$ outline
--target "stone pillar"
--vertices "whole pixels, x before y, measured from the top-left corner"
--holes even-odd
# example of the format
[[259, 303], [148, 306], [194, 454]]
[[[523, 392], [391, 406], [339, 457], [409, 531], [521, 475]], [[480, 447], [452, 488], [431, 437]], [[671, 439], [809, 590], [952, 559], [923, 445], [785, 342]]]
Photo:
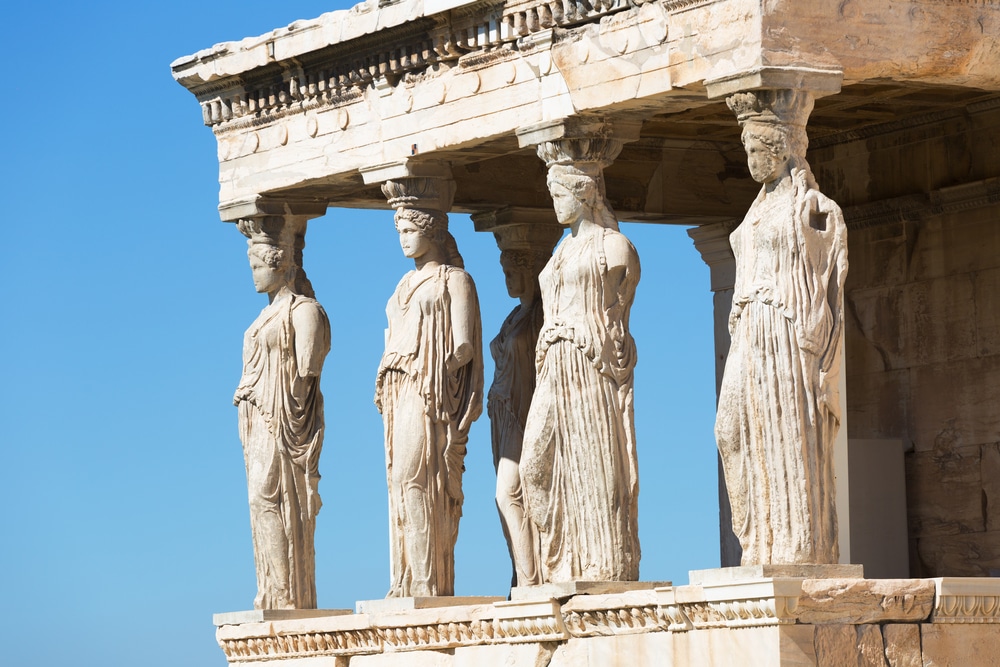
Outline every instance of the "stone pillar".
[[622, 232], [606, 198], [603, 172], [620, 152], [625, 132], [635, 137], [639, 125], [621, 127], [599, 118], [573, 118], [526, 128], [517, 133], [521, 146], [533, 145], [548, 168], [548, 184], [558, 221], [569, 229], [540, 278], [545, 314], [537, 349], [537, 383], [526, 423], [519, 469], [526, 512], [538, 535], [540, 582], [568, 585], [581, 581], [637, 581], [640, 557], [637, 510], [638, 480], [633, 413], [633, 370], [636, 359], [635, 344], [628, 330], [629, 314], [639, 277], [639, 260], [634, 248]]
[[[715, 347], [715, 366], [717, 397], [721, 388], [723, 372], [730, 347], [728, 324], [731, 309], [735, 276], [735, 261], [728, 237], [740, 221], [727, 221], [692, 228], [687, 231], [710, 270], [710, 288], [713, 293], [713, 323]], [[742, 550], [732, 527], [732, 515], [720, 457], [718, 467], [720, 561], [722, 567], [738, 566], [741, 560]]]
[[472, 215], [477, 231], [492, 231], [501, 252], [500, 259], [509, 296], [520, 301], [505, 319], [499, 331], [489, 346], [495, 365], [494, 379], [488, 394], [487, 408], [490, 420], [494, 464], [497, 476], [496, 502], [504, 535], [507, 542], [513, 568], [512, 587], [539, 584], [536, 550], [537, 536], [525, 513], [522, 487], [518, 470], [527, 415], [535, 387], [537, 342], [543, 321], [543, 307], [539, 286], [539, 277], [563, 231], [551, 209], [516, 210], [506, 208]]
[[386, 347], [377, 372], [375, 401], [384, 421], [390, 521], [391, 598], [418, 598], [454, 595], [454, 551], [464, 499], [462, 481], [469, 429], [482, 410], [483, 371], [481, 326], [477, 293], [448, 227], [448, 217], [456, 187], [447, 164], [402, 164], [366, 171], [365, 179], [383, 178], [382, 190], [395, 214], [403, 254], [414, 261], [414, 269], [403, 276], [387, 305]]
[[248, 254], [256, 290], [268, 295], [268, 304], [245, 333], [243, 349], [243, 373], [233, 400], [238, 409], [239, 432], [246, 463], [251, 525], [258, 590], [253, 607], [259, 611], [316, 609], [314, 532], [321, 503], [319, 492], [319, 460], [324, 434], [323, 398], [319, 388], [322, 367], [330, 346], [330, 326], [325, 312], [316, 299], [301, 263], [307, 219], [325, 214], [326, 202], [307, 202], [257, 197], [223, 207], [222, 218], [238, 220], [238, 228], [249, 240]]
[[742, 564], [823, 564], [839, 562], [838, 491], [846, 497], [846, 428], [842, 428], [843, 289], [847, 270], [846, 226], [839, 206], [821, 193], [805, 157], [808, 140], [805, 127], [815, 99], [808, 87], [765, 87], [728, 95], [727, 104], [738, 117], [752, 177], [763, 186], [742, 223], [730, 237], [736, 268], [729, 329], [733, 338], [720, 389], [716, 436], [726, 477], [734, 528], [743, 549]]

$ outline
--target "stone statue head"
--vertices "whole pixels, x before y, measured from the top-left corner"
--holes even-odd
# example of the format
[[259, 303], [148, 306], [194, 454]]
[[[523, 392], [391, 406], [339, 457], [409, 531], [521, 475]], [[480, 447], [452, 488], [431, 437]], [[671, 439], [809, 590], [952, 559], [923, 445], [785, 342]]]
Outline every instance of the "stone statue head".
[[248, 256], [253, 276], [254, 285], [257, 292], [273, 295], [283, 287], [293, 287], [295, 274], [295, 267], [292, 261], [292, 252], [278, 246], [261, 243], [251, 243], [248, 250]]
[[304, 248], [305, 220], [288, 219], [284, 216], [262, 216], [257, 218], [237, 221], [238, 230], [248, 238], [248, 256], [253, 274], [255, 287], [259, 293], [266, 293], [273, 297], [283, 286], [296, 293], [314, 298], [314, 291], [302, 267], [302, 252]]
[[769, 183], [796, 169], [809, 171], [805, 157], [808, 144], [806, 124], [813, 105], [813, 98], [808, 92], [789, 89], [776, 90], [763, 90], [734, 94], [727, 99], [727, 105], [736, 115], [743, 128], [742, 141], [747, 153], [751, 176], [759, 183]]
[[585, 219], [600, 226], [618, 230], [617, 220], [606, 198], [603, 175], [600, 166], [593, 163], [584, 163], [570, 166], [564, 165], [554, 165], [549, 168], [547, 183], [553, 202], [557, 220], [562, 226], [571, 226]]
[[441, 263], [464, 268], [464, 262], [457, 248], [457, 244], [448, 229], [448, 218], [446, 214], [437, 210], [402, 207], [397, 209], [395, 216], [396, 228], [400, 235], [400, 242], [405, 256], [416, 260], [430, 252], [437, 254]]
[[500, 262], [505, 277], [505, 281], [509, 296], [513, 298], [532, 297], [537, 293], [538, 276], [551, 254], [551, 249], [506, 249], [501, 251]]

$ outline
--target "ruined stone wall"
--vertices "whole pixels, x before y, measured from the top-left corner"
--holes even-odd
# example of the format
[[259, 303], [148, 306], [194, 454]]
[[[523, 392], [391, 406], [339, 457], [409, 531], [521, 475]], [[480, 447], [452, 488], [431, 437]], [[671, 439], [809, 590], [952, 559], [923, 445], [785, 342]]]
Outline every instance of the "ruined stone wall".
[[911, 576], [1000, 576], [1000, 177], [1000, 109], [967, 110], [963, 113], [915, 127], [890, 128], [884, 134], [816, 148], [811, 159], [823, 190], [843, 204], [850, 229], [850, 269], [846, 295], [848, 322], [846, 341], [849, 437], [902, 439], [905, 448]]

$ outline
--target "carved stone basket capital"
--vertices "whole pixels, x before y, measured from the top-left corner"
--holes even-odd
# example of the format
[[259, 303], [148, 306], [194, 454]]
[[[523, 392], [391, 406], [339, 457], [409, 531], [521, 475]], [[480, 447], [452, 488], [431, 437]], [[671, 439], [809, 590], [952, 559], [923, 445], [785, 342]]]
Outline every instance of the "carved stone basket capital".
[[381, 188], [390, 207], [395, 209], [402, 208], [412, 208], [424, 210], [430, 210], [446, 213], [452, 208], [456, 187], [455, 181], [449, 178], [420, 176], [395, 179], [385, 181]]

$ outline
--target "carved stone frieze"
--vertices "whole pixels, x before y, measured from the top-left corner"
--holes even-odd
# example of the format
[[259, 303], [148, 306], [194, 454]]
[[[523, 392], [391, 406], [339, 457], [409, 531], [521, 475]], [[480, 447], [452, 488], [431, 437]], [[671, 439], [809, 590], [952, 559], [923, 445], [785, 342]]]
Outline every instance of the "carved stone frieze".
[[653, 633], [669, 633], [776, 626], [862, 627], [872, 624], [926, 624], [929, 616], [931, 624], [1000, 624], [1000, 580], [977, 578], [878, 580], [855, 578], [804, 579], [772, 577], [726, 581], [724, 576], [715, 584], [661, 587], [595, 595], [578, 595], [562, 600], [551, 598], [413, 610], [406, 612], [336, 615], [219, 626], [217, 639], [230, 663], [249, 664], [296, 658], [337, 657], [395, 652], [438, 651], [477, 646], [545, 643], [560, 644], [572, 638], [607, 637]]
[[947, 577], [934, 579], [935, 592], [934, 607], [931, 618], [932, 623], [956, 623], [969, 624], [1000, 623], [1000, 580], [996, 579]]
[[495, 631], [494, 624], [490, 620], [475, 619], [467, 621], [400, 626], [379, 629], [385, 651], [437, 650], [487, 643], [494, 637]]
[[258, 662], [276, 659], [313, 657], [322, 656], [345, 656], [368, 653], [377, 653], [382, 651], [382, 638], [376, 629], [361, 629], [330, 632], [309, 632], [290, 634], [272, 634], [265, 636], [251, 636], [243, 638], [219, 638], [218, 642], [229, 662], [244, 663]]

